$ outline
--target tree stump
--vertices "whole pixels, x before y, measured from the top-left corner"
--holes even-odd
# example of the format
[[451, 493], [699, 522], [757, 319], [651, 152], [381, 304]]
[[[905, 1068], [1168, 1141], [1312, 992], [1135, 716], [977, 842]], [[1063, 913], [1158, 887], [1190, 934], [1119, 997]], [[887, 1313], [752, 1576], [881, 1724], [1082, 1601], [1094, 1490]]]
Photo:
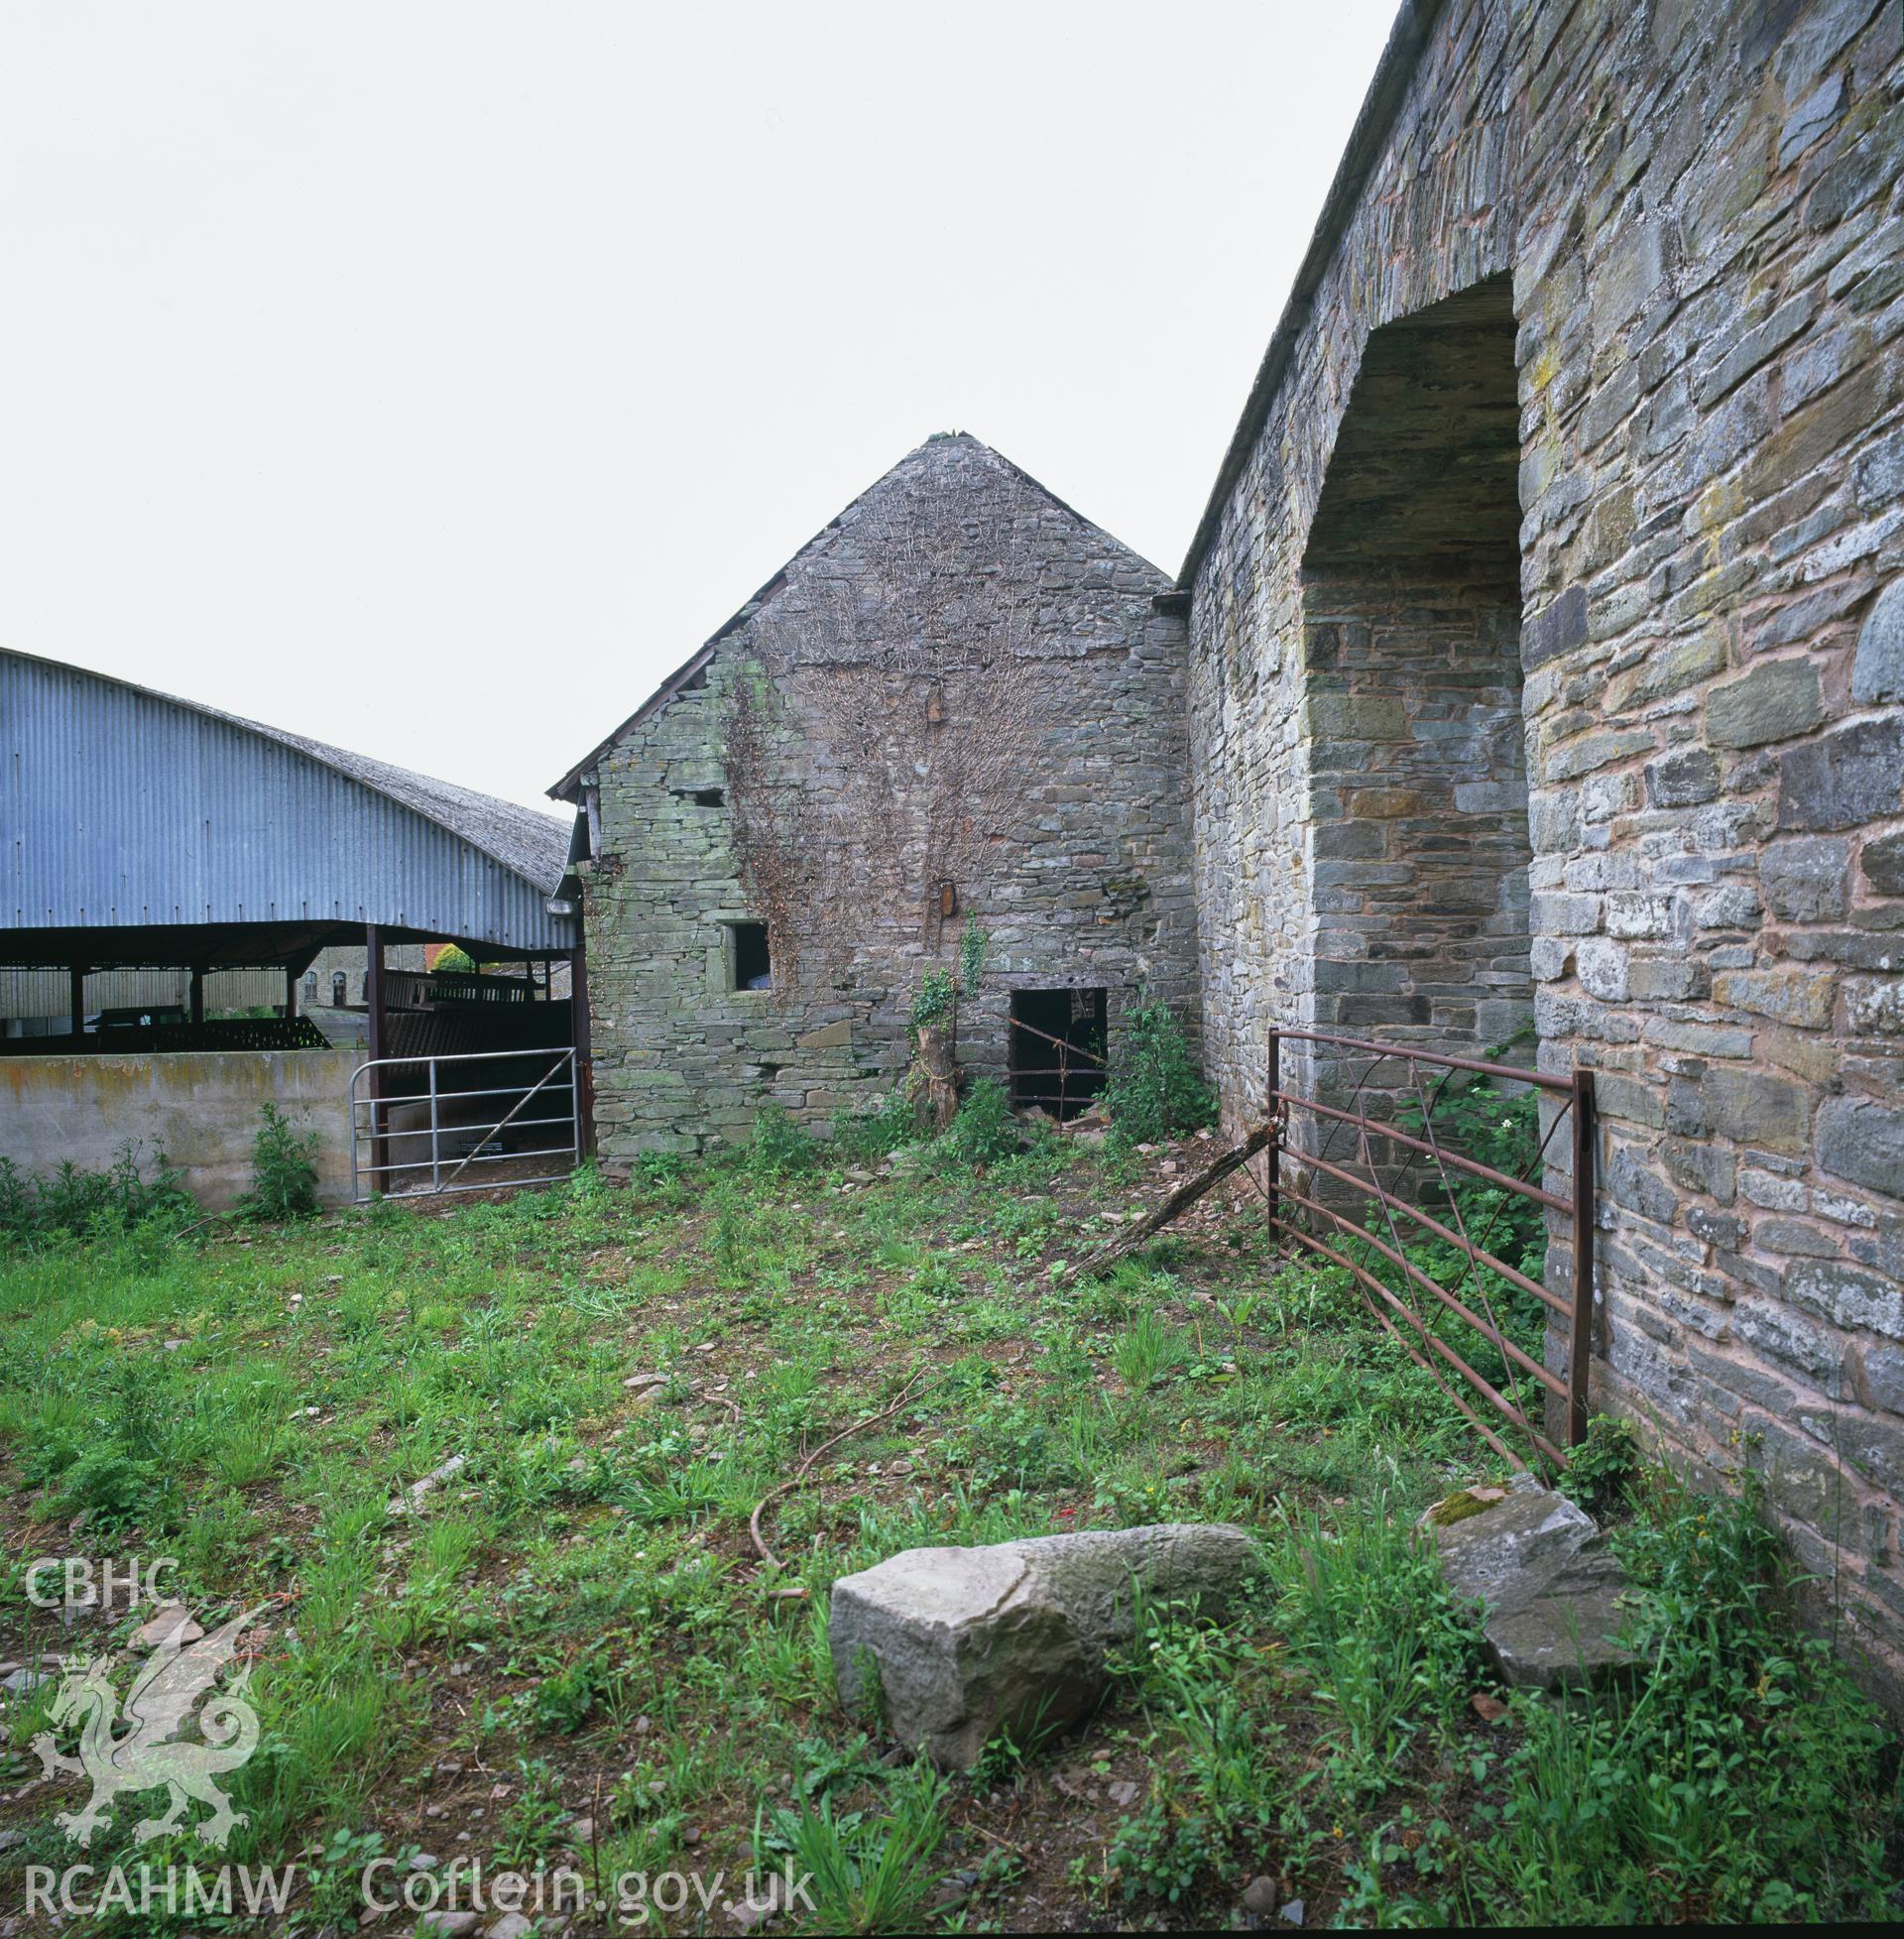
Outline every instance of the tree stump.
[[940, 1026], [923, 1026], [918, 1032], [915, 1091], [922, 1127], [933, 1135], [942, 1135], [950, 1126], [958, 1108], [958, 1082], [952, 1031]]

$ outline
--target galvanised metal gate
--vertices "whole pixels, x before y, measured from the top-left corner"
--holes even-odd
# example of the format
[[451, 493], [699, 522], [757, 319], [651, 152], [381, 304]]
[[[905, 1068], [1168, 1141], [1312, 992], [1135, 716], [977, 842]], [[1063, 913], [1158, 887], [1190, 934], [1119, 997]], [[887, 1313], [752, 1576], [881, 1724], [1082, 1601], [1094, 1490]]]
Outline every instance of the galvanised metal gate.
[[349, 1093], [353, 1200], [362, 1203], [374, 1195], [424, 1195], [557, 1182], [575, 1168], [583, 1151], [576, 1049], [567, 1047], [377, 1058], [353, 1071]]

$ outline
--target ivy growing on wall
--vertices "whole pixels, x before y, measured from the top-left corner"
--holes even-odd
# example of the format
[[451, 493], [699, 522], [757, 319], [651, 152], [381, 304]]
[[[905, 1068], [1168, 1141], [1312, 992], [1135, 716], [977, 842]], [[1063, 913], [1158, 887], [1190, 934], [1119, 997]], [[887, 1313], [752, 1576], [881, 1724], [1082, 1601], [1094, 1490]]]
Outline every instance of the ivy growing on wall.
[[926, 475], [889, 481], [750, 623], [747, 667], [732, 682], [725, 717], [726, 772], [735, 811], [737, 872], [769, 926], [776, 993], [788, 993], [803, 962], [812, 973], [840, 963], [856, 940], [879, 928], [911, 932], [930, 954], [958, 936], [948, 916], [983, 872], [987, 848], [1015, 822], [1057, 693], [1039, 652], [1039, 571], [1020, 504], [1007, 475], [985, 472], [957, 495], [958, 518], [947, 517], [947, 494]]

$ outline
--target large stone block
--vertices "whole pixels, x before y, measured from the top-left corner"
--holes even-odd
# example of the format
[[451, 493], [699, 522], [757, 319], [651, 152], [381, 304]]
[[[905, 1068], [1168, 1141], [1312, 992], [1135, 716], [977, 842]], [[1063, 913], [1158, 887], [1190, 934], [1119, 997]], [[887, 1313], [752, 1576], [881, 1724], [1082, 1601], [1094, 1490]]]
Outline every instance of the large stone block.
[[1720, 1005], [1756, 1013], [1799, 1028], [1822, 1029], [1831, 1025], [1838, 981], [1835, 971], [1781, 970], [1724, 972], [1714, 978], [1714, 998]]
[[1758, 873], [1762, 891], [1773, 914], [1792, 922], [1815, 922], [1841, 918], [1847, 909], [1846, 884], [1849, 870], [1849, 844], [1844, 840], [1826, 837], [1799, 837], [1771, 843], [1760, 856]]
[[1804, 1085], [1749, 1069], [1722, 1066], [1708, 1069], [1699, 1083], [1700, 1101], [1713, 1129], [1738, 1143], [1777, 1152], [1790, 1152], [1805, 1150], [1810, 1126], [1811, 1093]]
[[1484, 1605], [1484, 1634], [1505, 1679], [1515, 1685], [1546, 1689], [1596, 1685], [1634, 1664], [1635, 1656], [1617, 1637], [1625, 1618], [1620, 1599], [1628, 1581], [1615, 1558], [1605, 1548], [1596, 1522], [1572, 1502], [1521, 1474], [1509, 1488], [1464, 1490], [1429, 1509], [1421, 1524], [1433, 1534], [1449, 1586], [1458, 1597]]
[[1062, 1726], [1080, 1716], [1101, 1694], [1105, 1653], [1132, 1637], [1137, 1594], [1154, 1604], [1195, 1600], [1201, 1610], [1220, 1615], [1255, 1565], [1256, 1547], [1247, 1530], [1223, 1524], [1170, 1523], [1120, 1531], [1091, 1531], [975, 1548], [941, 1547], [906, 1550], [870, 1569], [837, 1579], [832, 1592], [829, 1642], [842, 1699], [851, 1711], [881, 1713], [896, 1741], [907, 1750], [926, 1750], [943, 1767], [970, 1768], [988, 1742], [1005, 1731], [1019, 1738]]
[[1870, 1098], [1853, 1096], [1828, 1099], [1819, 1110], [1817, 1155], [1821, 1168], [1833, 1175], [1894, 1197], [1904, 1196], [1904, 1112]]
[[1782, 829], [1840, 830], [1898, 813], [1904, 801], [1904, 717], [1855, 722], [1785, 752], [1779, 762], [1778, 825]]
[[1742, 677], [1712, 689], [1707, 702], [1707, 732], [1714, 745], [1744, 749], [1797, 735], [1816, 725], [1822, 714], [1817, 667], [1809, 659], [1763, 663]]
[[1893, 580], [1879, 596], [1861, 627], [1852, 674], [1852, 699], [1861, 705], [1904, 700], [1904, 578]]

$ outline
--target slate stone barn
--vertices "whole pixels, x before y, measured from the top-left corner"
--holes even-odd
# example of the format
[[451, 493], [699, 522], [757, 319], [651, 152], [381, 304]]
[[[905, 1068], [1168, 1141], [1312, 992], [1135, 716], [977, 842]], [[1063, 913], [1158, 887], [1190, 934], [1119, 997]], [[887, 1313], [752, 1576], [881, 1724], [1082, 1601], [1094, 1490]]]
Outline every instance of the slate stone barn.
[[[1192, 1021], [1233, 1129], [1261, 1121], [1272, 1025], [1591, 1071], [1599, 1105], [1592, 1393], [1693, 1462], [1758, 1466], [1779, 1520], [1869, 1665], [1904, 1688], [1904, 7], [1899, 0], [1406, 0], [1175, 587], [969, 438], [929, 442], [847, 511], [561, 787], [587, 806], [594, 859], [586, 896], [603, 1152], [613, 1162], [742, 1129], [762, 1096], [817, 1116], [891, 1081], [910, 992], [971, 911], [996, 938], [998, 975], [960, 1048], [1006, 1069], [1008, 1005], [1048, 989], [1116, 1023], [1140, 976]], [[1323, 1098], [1346, 1072], [1317, 1056], [1286, 1079]], [[1567, 1192], [1572, 1156], [1550, 1149], [1548, 1186]]]
[[945, 434], [925, 442], [847, 508], [554, 791], [585, 806], [591, 836], [585, 911], [592, 980], [597, 1144], [606, 1164], [746, 1134], [761, 1102], [774, 1102], [817, 1124], [890, 1092], [908, 1058], [907, 1018], [926, 969], [955, 963], [969, 923], [989, 937], [986, 973], [958, 1020], [960, 1062], [1058, 1108], [1052, 1065], [1070, 1064], [1063, 1106], [1087, 1099], [1138, 984], [1193, 1015], [1195, 942], [1190, 891], [1185, 632], [1168, 579], [973, 437]]

